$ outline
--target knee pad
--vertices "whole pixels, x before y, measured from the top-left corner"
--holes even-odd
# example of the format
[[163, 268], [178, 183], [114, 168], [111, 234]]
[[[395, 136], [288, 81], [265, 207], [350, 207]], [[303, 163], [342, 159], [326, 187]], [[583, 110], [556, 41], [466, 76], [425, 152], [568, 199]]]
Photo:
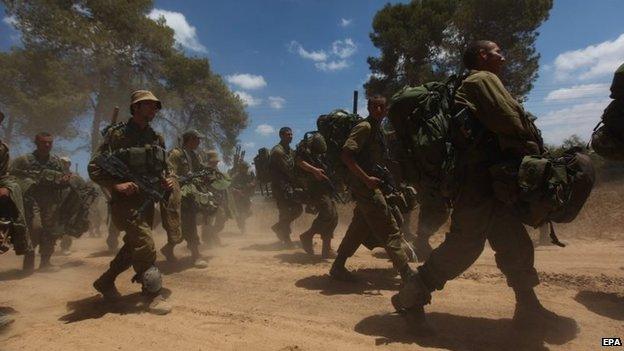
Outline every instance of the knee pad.
[[141, 278], [142, 288], [145, 292], [152, 293], [157, 293], [161, 290], [162, 286], [162, 277], [161, 273], [157, 267], [152, 266], [143, 273]]

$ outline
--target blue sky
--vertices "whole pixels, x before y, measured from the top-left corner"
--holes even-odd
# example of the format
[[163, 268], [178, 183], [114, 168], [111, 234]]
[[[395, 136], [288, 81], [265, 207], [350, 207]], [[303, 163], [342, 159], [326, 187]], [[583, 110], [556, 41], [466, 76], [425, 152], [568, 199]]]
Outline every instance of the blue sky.
[[[294, 129], [296, 141], [306, 131], [314, 129], [316, 116], [336, 108], [351, 108], [353, 89], [361, 90], [369, 72], [366, 57], [377, 54], [368, 37], [373, 16], [388, 1], [368, 0], [330, 1], [312, 0], [184, 1], [156, 0], [153, 16], [164, 16], [168, 25], [174, 29], [178, 43], [190, 55], [209, 57], [214, 72], [223, 76], [230, 87], [246, 100], [250, 119], [249, 127], [239, 136], [250, 159], [259, 147], [275, 145], [279, 127], [287, 125]], [[540, 75], [525, 107], [540, 117], [537, 124], [542, 128], [546, 141], [556, 144], [574, 132], [587, 139], [608, 101], [608, 88], [614, 68], [624, 61], [624, 1], [604, 0], [591, 2], [579, 0], [556, 0], [548, 21], [542, 25], [536, 47], [541, 56]], [[16, 42], [15, 34], [6, 18], [0, 26], [0, 48], [5, 50]], [[364, 100], [360, 99], [359, 110], [363, 113]], [[78, 159], [86, 159], [86, 155], [79, 155]]]

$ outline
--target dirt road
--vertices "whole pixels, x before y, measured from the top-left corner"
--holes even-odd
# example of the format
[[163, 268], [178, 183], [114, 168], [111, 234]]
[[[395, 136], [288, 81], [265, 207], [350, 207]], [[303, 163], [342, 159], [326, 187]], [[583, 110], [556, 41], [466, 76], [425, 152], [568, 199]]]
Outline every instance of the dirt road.
[[[624, 336], [624, 241], [571, 241], [567, 248], [547, 247], [536, 249], [536, 263], [543, 283], [536, 289], [544, 304], [556, 313], [573, 318], [579, 330], [564, 330], [553, 335], [522, 335], [512, 331], [510, 321], [513, 311], [513, 294], [495, 266], [492, 251], [488, 248], [474, 266], [458, 279], [449, 283], [444, 291], [435, 293], [433, 303], [427, 310], [437, 334], [431, 337], [415, 337], [406, 330], [401, 317], [393, 313], [389, 299], [400, 284], [383, 253], [361, 249], [348, 264], [362, 280], [354, 284], [334, 282], [327, 275], [331, 262], [308, 256], [299, 249], [281, 250], [266, 229], [265, 220], [252, 227], [256, 231], [241, 237], [231, 225], [223, 235], [224, 247], [204, 251], [210, 267], [202, 270], [190, 267], [186, 250], [181, 244], [175, 253], [182, 259], [173, 266], [158, 259], [175, 310], [168, 316], [155, 316], [144, 312], [136, 284], [130, 283], [131, 272], [124, 273], [117, 282], [124, 299], [116, 304], [104, 304], [90, 284], [106, 267], [111, 257], [104, 255], [104, 238], [83, 238], [75, 242], [71, 256], [56, 256], [54, 261], [63, 266], [58, 273], [38, 273], [25, 277], [19, 273], [20, 261], [11, 253], [0, 257], [0, 306], [6, 310], [14, 309], [16, 322], [0, 334], [0, 350], [374, 350], [409, 350], [426, 349], [475, 350], [549, 349], [556, 350], [599, 350], [602, 337]], [[156, 239], [160, 248], [165, 239], [160, 234]]]

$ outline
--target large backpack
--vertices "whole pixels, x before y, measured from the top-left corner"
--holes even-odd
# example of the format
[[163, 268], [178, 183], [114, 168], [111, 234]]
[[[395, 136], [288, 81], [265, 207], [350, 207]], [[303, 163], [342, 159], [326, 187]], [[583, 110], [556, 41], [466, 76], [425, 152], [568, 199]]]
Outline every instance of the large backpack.
[[266, 148], [260, 148], [257, 155], [254, 158], [254, 164], [256, 171], [257, 180], [261, 183], [268, 183], [271, 181], [270, 168], [270, 151]]
[[317, 124], [318, 132], [324, 137], [327, 147], [327, 160], [335, 175], [336, 179], [331, 179], [337, 182], [344, 184], [346, 175], [346, 168], [342, 162], [340, 156], [342, 148], [349, 136], [353, 127], [363, 120], [359, 115], [350, 113], [345, 110], [337, 109], [328, 114], [319, 116], [317, 120]]
[[404, 178], [410, 183], [421, 189], [426, 188], [437, 192], [441, 195], [449, 198], [453, 196], [453, 183], [454, 154], [451, 139], [451, 121], [454, 93], [460, 81], [457, 76], [452, 76], [443, 82], [432, 82], [414, 87], [407, 86], [392, 96], [389, 107], [388, 116], [396, 132], [397, 138], [401, 146], [397, 149], [401, 151], [401, 155], [394, 155], [401, 165]]
[[624, 100], [615, 99], [611, 102], [604, 111], [601, 120], [595, 128], [591, 138], [591, 146], [596, 153], [603, 157], [611, 160], [620, 161], [624, 160]]

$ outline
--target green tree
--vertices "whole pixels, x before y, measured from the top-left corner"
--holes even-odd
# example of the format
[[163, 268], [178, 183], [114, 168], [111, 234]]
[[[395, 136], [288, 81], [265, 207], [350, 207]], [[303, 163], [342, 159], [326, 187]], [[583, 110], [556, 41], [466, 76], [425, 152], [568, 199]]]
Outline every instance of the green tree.
[[[121, 106], [124, 114], [128, 112], [129, 92], [138, 89], [151, 89], [162, 99], [167, 113], [177, 117], [170, 120], [175, 123], [184, 123], [188, 105], [197, 105], [184, 95], [193, 90], [183, 84], [205, 85], [201, 93], [208, 93], [207, 86], [214, 88], [215, 92], [208, 95], [216, 101], [204, 110], [209, 116], [198, 116], [203, 111], [198, 108], [192, 116], [193, 126], [206, 128], [219, 146], [226, 147], [235, 144], [238, 133], [246, 124], [247, 116], [244, 112], [242, 102], [233, 98], [219, 77], [211, 72], [207, 60], [186, 58], [175, 45], [172, 28], [166, 27], [164, 17], [155, 21], [147, 17], [153, 6], [153, 0], [45, 0], [33, 1], [3, 0], [8, 16], [13, 16], [17, 30], [21, 33], [21, 53], [28, 55], [48, 54], [52, 63], [41, 67], [43, 77], [50, 76], [49, 81], [36, 79], [20, 81], [22, 70], [5, 71], [10, 86], [25, 96], [1, 104], [16, 110], [19, 101], [24, 113], [16, 114], [17, 118], [41, 107], [35, 98], [38, 91], [49, 92], [48, 99], [61, 98], [69, 85], [69, 92], [80, 92], [74, 98], [71, 109], [57, 109], [52, 122], [58, 130], [71, 130], [71, 123], [92, 114], [88, 146], [92, 151], [99, 144], [100, 130], [107, 121], [115, 105]], [[204, 77], [195, 81], [179, 79], [171, 72], [185, 70], [198, 77]], [[58, 101], [61, 106], [66, 106], [71, 102], [66, 99]], [[53, 69], [63, 73], [52, 75], [49, 71]], [[30, 120], [39, 120], [39, 116], [31, 115]], [[198, 99], [203, 98], [198, 94], [193, 94]], [[203, 125], [197, 121], [206, 121]], [[40, 85], [47, 85], [45, 90]]]
[[389, 95], [404, 85], [417, 85], [433, 79], [439, 79], [449, 74], [462, 72], [461, 56], [469, 43], [475, 40], [485, 39], [497, 42], [506, 53], [507, 63], [501, 77], [511, 93], [519, 99], [523, 99], [531, 89], [533, 83], [537, 77], [539, 55], [533, 46], [538, 35], [537, 28], [548, 18], [553, 0], [493, 0], [489, 1], [475, 0], [414, 0], [410, 4], [388, 5], [378, 12], [373, 21], [373, 31], [370, 36], [373, 44], [381, 50], [380, 58], [370, 57], [368, 60], [372, 75], [365, 87], [368, 93], [379, 92]]

